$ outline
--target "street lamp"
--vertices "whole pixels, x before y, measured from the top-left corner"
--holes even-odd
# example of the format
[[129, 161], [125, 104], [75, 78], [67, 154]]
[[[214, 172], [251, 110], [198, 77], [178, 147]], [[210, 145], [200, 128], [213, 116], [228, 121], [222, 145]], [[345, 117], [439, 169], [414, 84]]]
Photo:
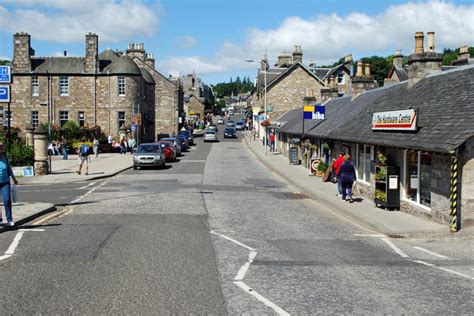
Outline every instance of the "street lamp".
[[[268, 119], [267, 118], [267, 97], [266, 99], [267, 91], [267, 65], [265, 61], [265, 70], [264, 70], [260, 72], [264, 74], [264, 120]], [[267, 138], [266, 127], [265, 125], [264, 138], [264, 143], [265, 151], [265, 155], [267, 155]], [[255, 60], [253, 60], [249, 59], [251, 60], [246, 60], [246, 62], [253, 63], [251, 62], [255, 62]], [[266, 57], [265, 55], [265, 59], [266, 61]]]

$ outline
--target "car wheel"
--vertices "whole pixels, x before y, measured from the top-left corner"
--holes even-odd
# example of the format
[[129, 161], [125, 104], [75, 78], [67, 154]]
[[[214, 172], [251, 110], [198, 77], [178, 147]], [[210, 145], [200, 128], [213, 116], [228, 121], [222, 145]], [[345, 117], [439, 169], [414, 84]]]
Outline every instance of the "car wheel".
[[137, 166], [135, 165], [133, 165], [133, 170], [137, 170]]

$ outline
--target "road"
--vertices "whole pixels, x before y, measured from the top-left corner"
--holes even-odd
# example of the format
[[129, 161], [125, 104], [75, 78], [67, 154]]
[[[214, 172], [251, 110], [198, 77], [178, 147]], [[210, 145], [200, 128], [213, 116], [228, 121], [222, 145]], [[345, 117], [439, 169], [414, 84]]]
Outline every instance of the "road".
[[[132, 170], [94, 184], [95, 190], [79, 199], [79, 204], [66, 207], [64, 215], [48, 223], [30, 226], [24, 231], [11, 231], [0, 235], [0, 254], [22, 233], [12, 257], [1, 261], [0, 306], [4, 314], [241, 314], [269, 315], [278, 314], [471, 314], [473, 310], [473, 280], [466, 277], [474, 265], [472, 257], [443, 258], [414, 250], [412, 240], [387, 239], [367, 232], [364, 228], [342, 220], [321, 204], [304, 196], [257, 161], [241, 142], [242, 133], [237, 140], [222, 139], [223, 126], [219, 125], [220, 143], [203, 143], [201, 138], [191, 151], [164, 170]], [[57, 200], [78, 199], [82, 189], [64, 187], [65, 197]], [[429, 264], [445, 266], [461, 275], [434, 268]]]

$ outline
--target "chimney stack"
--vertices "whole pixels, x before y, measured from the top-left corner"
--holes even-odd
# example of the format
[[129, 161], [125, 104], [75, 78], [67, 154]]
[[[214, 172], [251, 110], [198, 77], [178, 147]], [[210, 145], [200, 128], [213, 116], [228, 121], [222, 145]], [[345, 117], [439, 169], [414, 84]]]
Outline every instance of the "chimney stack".
[[30, 35], [27, 33], [20, 32], [22, 33], [15, 33], [13, 39], [14, 39], [13, 59], [12, 63], [13, 67], [13, 71], [16, 73], [31, 72], [32, 68], [31, 60], [31, 56], [34, 56], [34, 51], [31, 47], [31, 42]]
[[424, 36], [423, 32], [416, 32], [415, 37], [415, 55], [420, 55], [424, 54], [424, 50], [423, 46]]
[[396, 51], [393, 57], [393, 66], [394, 66], [399, 69], [402, 69], [403, 67], [403, 57], [401, 53], [401, 51], [400, 49]]
[[289, 53], [285, 52], [284, 52], [278, 56], [278, 61], [276, 65], [275, 66], [284, 68], [285, 67], [289, 67], [292, 63], [292, 57]]
[[470, 57], [469, 48], [467, 44], [459, 49], [459, 52], [458, 59], [469, 59]]
[[434, 50], [434, 32], [428, 32], [428, 50], [425, 52], [423, 49], [423, 32], [416, 32], [415, 39], [415, 53], [409, 56], [408, 63], [408, 69], [409, 87], [413, 86], [416, 82], [430, 74], [436, 73], [441, 71], [442, 59], [442, 54], [436, 53]]
[[357, 68], [356, 77], [361, 78], [363, 77], [363, 63], [359, 61], [357, 64]]
[[330, 89], [336, 89], [335, 76], [332, 75], [330, 78], [330, 83], [329, 85]]
[[145, 56], [145, 63], [154, 69], [155, 69], [155, 61], [154, 54], [150, 53], [146, 53]]
[[88, 73], [97, 73], [99, 70], [98, 47], [98, 35], [89, 32], [86, 36], [86, 53], [85, 72]]
[[303, 61], [303, 54], [301, 50], [301, 46], [299, 46], [295, 45], [295, 49], [293, 53], [292, 54], [293, 59], [293, 63], [299, 62], [302, 63]]
[[147, 60], [146, 59], [144, 45], [143, 43], [129, 43], [128, 48], [126, 52], [127, 56], [133, 59], [134, 57], [138, 57], [139, 58], [143, 61]]

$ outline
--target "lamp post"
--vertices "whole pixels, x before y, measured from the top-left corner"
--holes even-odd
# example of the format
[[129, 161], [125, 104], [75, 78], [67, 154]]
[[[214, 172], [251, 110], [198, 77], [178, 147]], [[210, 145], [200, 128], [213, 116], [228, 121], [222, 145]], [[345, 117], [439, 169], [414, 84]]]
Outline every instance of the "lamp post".
[[[267, 93], [267, 74], [266, 63], [265, 66], [265, 70], [260, 72], [264, 74], [264, 120], [268, 119], [267, 118], [267, 97], [266, 99]], [[265, 155], [267, 155], [267, 139], [266, 126], [263, 127], [265, 127], [264, 132], [264, 141]], [[250, 63], [255, 62], [255, 60], [247, 60], [245, 61]]]

